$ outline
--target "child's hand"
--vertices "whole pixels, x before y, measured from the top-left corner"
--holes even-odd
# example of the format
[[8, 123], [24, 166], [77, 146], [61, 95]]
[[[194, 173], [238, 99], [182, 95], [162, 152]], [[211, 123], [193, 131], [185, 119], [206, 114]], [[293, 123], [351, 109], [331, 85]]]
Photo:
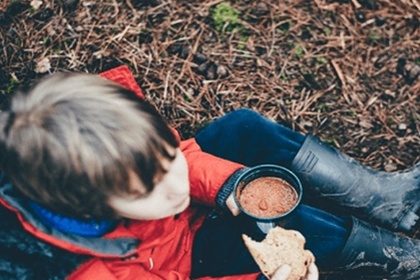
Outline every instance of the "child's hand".
[[240, 214], [241, 212], [234, 200], [234, 197], [232, 192], [227, 199], [226, 201], [226, 205], [233, 215], [236, 216]]
[[[288, 277], [291, 272], [291, 267], [288, 265], [281, 265], [270, 280], [287, 280]], [[307, 275], [303, 278], [301, 279], [304, 280], [318, 280], [319, 276], [319, 274], [317, 266], [313, 263], [309, 266]]]

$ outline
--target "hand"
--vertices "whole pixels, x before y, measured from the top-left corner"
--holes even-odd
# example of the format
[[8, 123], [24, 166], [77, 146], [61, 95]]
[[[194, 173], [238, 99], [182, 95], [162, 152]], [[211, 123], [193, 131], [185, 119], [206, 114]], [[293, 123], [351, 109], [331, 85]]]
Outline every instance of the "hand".
[[[287, 280], [291, 272], [291, 267], [288, 265], [281, 265], [270, 280]], [[308, 270], [307, 275], [302, 278], [302, 280], [318, 280], [319, 278], [319, 274], [318, 269], [315, 263], [311, 263], [311, 264], [308, 268]]]
[[[279, 267], [273, 276], [270, 280], [287, 280], [291, 272], [291, 267], [288, 265], [284, 264]], [[319, 272], [317, 267], [313, 261], [308, 268], [307, 274], [300, 280], [318, 280], [319, 278]], [[295, 232], [295, 233], [298, 237], [303, 239], [304, 240], [306, 239], [305, 238], [300, 232], [296, 231]]]
[[232, 192], [227, 199], [226, 201], [226, 205], [233, 215], [236, 216], [240, 214], [241, 212], [241, 211], [238, 207], [234, 200], [234, 197]]

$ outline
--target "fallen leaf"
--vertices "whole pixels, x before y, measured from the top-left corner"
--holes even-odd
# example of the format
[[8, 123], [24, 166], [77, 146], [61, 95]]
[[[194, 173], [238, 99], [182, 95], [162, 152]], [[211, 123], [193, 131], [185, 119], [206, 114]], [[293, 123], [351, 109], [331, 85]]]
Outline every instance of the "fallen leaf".
[[35, 70], [36, 73], [44, 73], [48, 72], [51, 68], [51, 66], [49, 58], [45, 57], [44, 58], [37, 62]]
[[43, 3], [42, 1], [38, 0], [34, 0], [30, 2], [31, 7], [35, 9], [36, 10], [40, 9], [39, 8]]

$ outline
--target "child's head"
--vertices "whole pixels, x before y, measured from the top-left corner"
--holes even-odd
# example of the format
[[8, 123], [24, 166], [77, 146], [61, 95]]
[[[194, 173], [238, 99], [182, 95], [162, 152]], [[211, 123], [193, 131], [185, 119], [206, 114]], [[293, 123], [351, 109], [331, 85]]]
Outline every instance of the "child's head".
[[[117, 214], [109, 205], [109, 197], [143, 196], [152, 191], [157, 181], [166, 171], [165, 165], [173, 160], [177, 151], [178, 141], [170, 128], [152, 106], [136, 97], [134, 93], [114, 83], [95, 75], [58, 73], [45, 78], [27, 90], [18, 92], [13, 96], [9, 108], [0, 113], [0, 168], [24, 195], [45, 207], [64, 215], [79, 218], [114, 218]], [[137, 179], [141, 188], [132, 188], [133, 178]]]

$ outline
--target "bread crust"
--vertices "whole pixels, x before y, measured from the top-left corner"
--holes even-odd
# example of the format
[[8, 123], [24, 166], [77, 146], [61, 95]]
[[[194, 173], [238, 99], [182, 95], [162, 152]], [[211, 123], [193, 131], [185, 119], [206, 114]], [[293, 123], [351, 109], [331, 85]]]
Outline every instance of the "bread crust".
[[287, 230], [278, 226], [271, 229], [263, 241], [259, 242], [255, 241], [245, 234], [242, 235], [244, 242], [251, 254], [265, 276], [270, 279], [282, 264], [288, 264], [292, 269], [290, 276], [287, 280], [299, 280], [307, 274], [308, 267], [315, 261], [315, 258], [309, 250], [304, 249], [305, 240], [296, 232], [292, 230]]

